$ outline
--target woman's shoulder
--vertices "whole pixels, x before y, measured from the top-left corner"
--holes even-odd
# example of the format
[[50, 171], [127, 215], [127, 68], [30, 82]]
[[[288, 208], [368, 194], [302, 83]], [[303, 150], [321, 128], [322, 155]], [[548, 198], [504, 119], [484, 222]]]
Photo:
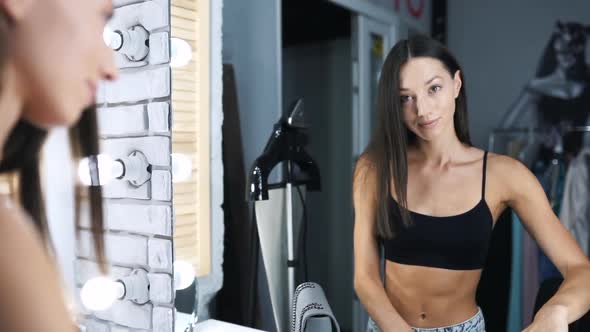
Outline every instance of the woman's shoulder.
[[16, 230], [25, 231], [24, 229], [34, 228], [29, 225], [31, 220], [26, 213], [19, 204], [11, 200], [11, 199], [0, 196], [0, 222], [1, 220], [0, 227], [4, 230], [8, 230], [12, 229]]
[[[34, 225], [29, 215], [22, 209], [20, 205], [9, 200], [0, 198], [0, 251], [4, 251], [12, 252], [13, 255], [21, 257], [23, 261], [31, 264], [20, 264], [20, 268], [25, 269], [29, 269], [39, 272], [49, 263], [50, 264], [43, 238]], [[0, 270], [8, 267], [5, 265], [9, 263], [6, 260], [0, 259]], [[43, 262], [43, 264], [35, 266], [34, 262]]]
[[375, 193], [378, 181], [378, 173], [375, 164], [371, 158], [366, 154], [361, 154], [357, 159], [355, 163], [353, 174], [353, 179], [352, 183], [353, 187], [353, 194], [357, 195], [360, 194], [364, 196], [373, 196]]
[[355, 181], [363, 180], [361, 182], [365, 182], [370, 178], [376, 175], [375, 163], [372, 159], [369, 154], [363, 153], [357, 158], [355, 162], [353, 176]]
[[516, 158], [507, 155], [488, 152], [487, 181], [487, 185], [490, 189], [486, 190], [488, 193], [493, 192], [503, 201], [509, 201], [516, 195], [522, 193], [523, 188], [529, 188], [538, 181], [532, 172], [523, 162]]
[[[0, 205], [0, 252], [4, 253], [0, 258], [0, 323], [0, 330], [21, 331], [74, 331], [74, 324], [65, 305], [64, 296], [60, 281], [59, 274], [48, 253], [41, 236], [24, 210], [14, 203], [3, 201]], [[30, 319], [33, 312], [38, 319]]]
[[487, 164], [488, 172], [501, 173], [507, 176], [514, 174], [518, 174], [522, 175], [522, 172], [528, 171], [528, 168], [519, 160], [508, 155], [491, 152], [488, 152], [487, 160]]

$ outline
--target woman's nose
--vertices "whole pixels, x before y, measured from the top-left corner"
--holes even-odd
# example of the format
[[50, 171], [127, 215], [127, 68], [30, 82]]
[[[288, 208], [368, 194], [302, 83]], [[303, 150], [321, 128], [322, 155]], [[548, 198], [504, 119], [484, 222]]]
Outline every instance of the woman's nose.
[[118, 72], [118, 68], [115, 62], [114, 53], [112, 49], [105, 45], [103, 49], [101, 60], [101, 79], [105, 80], [112, 81], [117, 79], [119, 74]]
[[427, 98], [421, 97], [417, 97], [415, 105], [416, 105], [416, 113], [419, 117], [422, 116], [426, 116], [429, 112], [430, 108], [431, 108], [427, 100]]

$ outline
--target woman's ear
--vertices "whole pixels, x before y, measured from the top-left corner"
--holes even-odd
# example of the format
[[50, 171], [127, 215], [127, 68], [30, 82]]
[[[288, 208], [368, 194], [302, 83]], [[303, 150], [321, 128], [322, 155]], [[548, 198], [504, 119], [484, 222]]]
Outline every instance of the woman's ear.
[[455, 90], [454, 91], [454, 98], [457, 98], [460, 92], [462, 85], [462, 81], [460, 73], [460, 70], [457, 70], [454, 75], [453, 81]]
[[10, 20], [14, 21], [18, 21], [22, 19], [27, 14], [29, 10], [32, 6], [35, 0], [0, 0], [0, 9]]

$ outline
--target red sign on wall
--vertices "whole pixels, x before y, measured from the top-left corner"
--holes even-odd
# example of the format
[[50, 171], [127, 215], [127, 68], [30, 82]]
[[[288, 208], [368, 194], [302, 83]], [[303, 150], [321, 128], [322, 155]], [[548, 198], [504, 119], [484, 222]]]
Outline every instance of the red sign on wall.
[[[425, 5], [426, 0], [406, 0], [406, 7], [408, 12], [411, 16], [416, 18], [420, 18], [423, 16]], [[398, 13], [400, 10], [400, 0], [393, 0], [395, 9]]]

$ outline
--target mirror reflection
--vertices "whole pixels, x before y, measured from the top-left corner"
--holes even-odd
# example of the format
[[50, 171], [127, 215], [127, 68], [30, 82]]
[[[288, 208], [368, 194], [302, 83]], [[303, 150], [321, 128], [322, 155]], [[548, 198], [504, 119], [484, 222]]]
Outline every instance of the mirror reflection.
[[438, 1], [340, 0], [309, 1], [129, 0], [70, 2], [28, 0], [0, 2], [0, 244], [0, 331], [192, 332], [197, 331], [341, 332], [388, 331], [424, 332], [441, 331], [590, 331], [590, 179], [590, 27], [588, 2], [518, 4]]

